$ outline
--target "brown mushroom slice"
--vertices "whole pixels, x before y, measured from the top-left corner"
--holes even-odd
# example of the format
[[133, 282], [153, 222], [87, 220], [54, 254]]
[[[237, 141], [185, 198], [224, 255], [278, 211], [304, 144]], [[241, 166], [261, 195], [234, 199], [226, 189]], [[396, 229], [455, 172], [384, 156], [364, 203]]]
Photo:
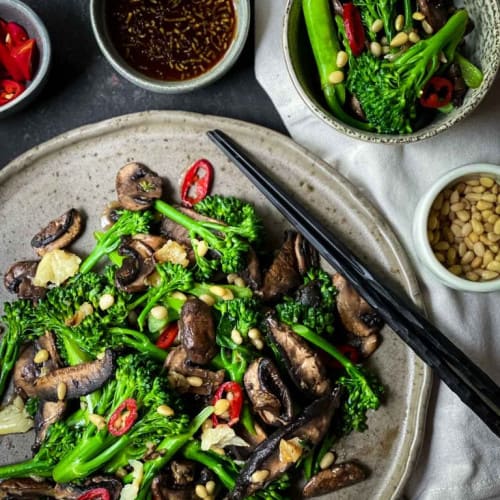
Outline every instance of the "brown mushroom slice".
[[31, 245], [40, 256], [52, 250], [65, 248], [78, 238], [83, 228], [83, 218], [78, 210], [72, 208], [52, 221], [32, 238]]
[[252, 405], [252, 408], [267, 425], [275, 426], [286, 425], [291, 421], [293, 416], [292, 401], [290, 393], [288, 389], [284, 383], [278, 370], [272, 361], [267, 358], [258, 358], [251, 363], [247, 369], [244, 376], [244, 387]]
[[145, 290], [147, 287], [147, 277], [154, 272], [156, 263], [153, 249], [142, 240], [131, 238], [127, 238], [122, 244], [119, 249], [119, 254], [126, 256], [121, 266], [115, 273], [115, 281], [117, 288], [128, 293], [133, 293]]
[[306, 272], [309, 267], [317, 265], [318, 259], [318, 255], [315, 249], [299, 234], [293, 231], [287, 231], [285, 234], [285, 240], [266, 273], [263, 280], [262, 294], [264, 301], [272, 301], [277, 299], [283, 295], [296, 288], [302, 283], [302, 275]]
[[0, 498], [32, 500], [38, 500], [46, 497], [63, 500], [68, 500], [77, 499], [82, 495], [82, 490], [80, 487], [68, 484], [64, 485], [59, 484], [55, 484], [47, 480], [37, 480], [30, 478], [22, 478], [18, 479], [8, 479], [0, 482]]
[[425, 20], [435, 33], [437, 31], [445, 25], [450, 15], [449, 12], [449, 8], [454, 6], [452, 2], [440, 0], [417, 0], [416, 4], [419, 11], [425, 15]]
[[72, 399], [89, 394], [102, 387], [113, 373], [114, 369], [114, 356], [111, 350], [106, 350], [102, 359], [98, 359], [94, 361], [73, 366], [58, 369], [51, 372], [46, 375], [38, 377], [34, 385], [34, 395], [46, 401], [57, 401], [65, 399]]
[[134, 211], [139, 211], [148, 209], [156, 199], [161, 198], [163, 182], [160, 176], [144, 165], [136, 162], [131, 162], [122, 167], [118, 172], [116, 178], [116, 190], [118, 199], [121, 206], [126, 209]]
[[284, 360], [284, 363], [293, 382], [301, 391], [306, 397], [315, 398], [321, 397], [328, 393], [331, 389], [331, 383], [327, 375], [327, 371], [317, 352], [304, 340], [295, 333], [288, 325], [278, 322], [273, 313], [271, 313], [266, 316], [265, 322], [267, 327], [269, 340], [278, 348]]
[[39, 369], [34, 362], [35, 350], [35, 346], [32, 344], [28, 344], [22, 351], [15, 364], [13, 372], [13, 381], [15, 390], [24, 400], [28, 397], [32, 397], [35, 395], [34, 388], [34, 384], [40, 373]]
[[255, 291], [261, 288], [262, 284], [262, 276], [259, 259], [255, 251], [251, 247], [247, 257], [247, 263], [245, 269], [244, 269], [238, 273], [243, 279], [249, 288]]
[[179, 335], [189, 361], [196, 364], [205, 365], [216, 355], [217, 351], [215, 336], [215, 327], [211, 307], [199, 299], [195, 298], [185, 302], [182, 307], [179, 320]]
[[101, 214], [100, 221], [101, 228], [105, 231], [109, 228], [116, 223], [120, 216], [120, 212], [123, 208], [118, 201], [112, 201], [107, 204]]
[[67, 407], [67, 401], [61, 401], [54, 402], [48, 401], [40, 401], [39, 407], [34, 419], [35, 425], [35, 442], [33, 446], [34, 449], [38, 449], [46, 437], [48, 429], [52, 424], [61, 420], [65, 415]]
[[303, 496], [307, 498], [314, 497], [327, 494], [357, 483], [363, 481], [367, 475], [364, 469], [354, 462], [346, 462], [335, 465], [329, 469], [323, 470], [309, 480], [303, 487]]
[[366, 337], [379, 331], [383, 325], [383, 320], [359, 294], [355, 290], [352, 286], [344, 277], [337, 273], [333, 278], [333, 282], [338, 291], [336, 303], [341, 322], [347, 331], [357, 336]]
[[[330, 425], [334, 413], [340, 404], [340, 392], [337, 388], [333, 393], [314, 401], [291, 423], [278, 429], [267, 439], [256, 447], [253, 453], [247, 460], [236, 480], [235, 487], [228, 497], [232, 500], [237, 500], [245, 498], [263, 488], [291, 468], [301, 458], [304, 451], [303, 446], [313, 447], [322, 441]], [[283, 453], [283, 450], [288, 448], [295, 449], [295, 453]]]
[[166, 360], [165, 365], [168, 371], [168, 379], [171, 386], [175, 387], [178, 392], [194, 394], [202, 396], [212, 396], [216, 390], [224, 381], [224, 370], [219, 370], [215, 372], [204, 368], [194, 366], [189, 363], [186, 352], [183, 346], [178, 346], [171, 350]]
[[11, 265], [4, 276], [4, 285], [9, 292], [17, 294], [18, 298], [24, 299], [37, 300], [44, 297], [46, 290], [45, 288], [36, 286], [32, 283], [32, 279], [36, 274], [38, 263], [38, 261], [29, 260], [27, 261], [18, 261]]

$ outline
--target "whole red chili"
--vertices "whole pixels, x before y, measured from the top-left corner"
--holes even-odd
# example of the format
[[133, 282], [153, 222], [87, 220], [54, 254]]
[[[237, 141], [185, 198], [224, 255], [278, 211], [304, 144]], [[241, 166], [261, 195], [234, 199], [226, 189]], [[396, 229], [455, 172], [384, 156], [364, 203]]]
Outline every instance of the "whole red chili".
[[32, 69], [36, 44], [35, 39], [29, 39], [20, 44], [13, 47], [10, 54], [13, 59], [22, 73], [23, 77], [26, 81], [32, 80]]
[[111, 497], [109, 491], [105, 488], [95, 488], [91, 490], [89, 490], [78, 497], [77, 500], [110, 500]]
[[[238, 422], [241, 414], [244, 399], [243, 395], [243, 391], [240, 385], [236, 382], [232, 381], [228, 381], [219, 386], [213, 398], [212, 404], [214, 405], [226, 395], [226, 400], [227, 398], [230, 404], [228, 411], [229, 413], [229, 420], [226, 425], [232, 426]], [[214, 414], [212, 414], [212, 422], [215, 427], [220, 424], [218, 417]], [[230, 393], [232, 397], [227, 397]]]
[[198, 159], [187, 171], [181, 184], [181, 198], [183, 205], [190, 207], [205, 198], [209, 192], [211, 187], [214, 173], [213, 167], [209, 161], [205, 159]]
[[162, 349], [168, 349], [172, 345], [176, 338], [178, 334], [179, 329], [177, 320], [174, 322], [169, 324], [160, 335], [156, 342], [156, 346]]
[[360, 13], [357, 7], [352, 3], [343, 3], [343, 21], [350, 48], [354, 56], [358, 56], [363, 52], [365, 45], [365, 35]]
[[429, 81], [424, 88], [421, 95], [420, 100], [421, 105], [428, 108], [439, 108], [446, 105], [451, 101], [453, 93], [453, 85], [451, 81], [446, 78], [434, 76]]
[[9, 103], [19, 95], [25, 90], [25, 86], [22, 84], [12, 80], [0, 80], [0, 106]]
[[135, 400], [130, 398], [122, 402], [110, 417], [108, 423], [108, 429], [111, 434], [115, 436], [120, 436], [126, 433], [132, 426], [135, 422], [138, 416], [137, 408], [137, 404]]

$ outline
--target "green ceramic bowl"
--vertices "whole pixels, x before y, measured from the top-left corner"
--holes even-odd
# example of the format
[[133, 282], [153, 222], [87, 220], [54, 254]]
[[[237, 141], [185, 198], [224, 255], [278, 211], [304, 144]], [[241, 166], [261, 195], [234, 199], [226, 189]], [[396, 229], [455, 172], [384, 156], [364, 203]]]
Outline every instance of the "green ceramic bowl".
[[145, 75], [129, 65], [121, 56], [114, 46], [109, 34], [106, 22], [106, 0], [90, 0], [90, 13], [93, 32], [100, 49], [108, 61], [119, 74], [134, 84], [144, 89], [159, 93], [172, 94], [188, 92], [207, 86], [222, 77], [233, 65], [241, 54], [248, 35], [250, 22], [250, 0], [234, 0], [237, 24], [236, 33], [229, 48], [221, 60], [212, 68], [198, 77], [181, 81], [165, 81], [152, 78]]
[[336, 130], [356, 139], [377, 143], [399, 144], [416, 142], [433, 136], [449, 128], [469, 115], [478, 105], [491, 87], [500, 64], [500, 9], [498, 0], [486, 0], [479, 2], [471, 0], [466, 0], [464, 4], [476, 27], [467, 37], [467, 56], [484, 72], [484, 80], [478, 89], [469, 89], [462, 106], [447, 114], [441, 113], [429, 124], [413, 133], [402, 135], [389, 135], [367, 132], [351, 127], [333, 116], [324, 101], [302, 13], [301, 0], [287, 0], [283, 28], [283, 47], [288, 73], [299, 95], [310, 109], [322, 120]]

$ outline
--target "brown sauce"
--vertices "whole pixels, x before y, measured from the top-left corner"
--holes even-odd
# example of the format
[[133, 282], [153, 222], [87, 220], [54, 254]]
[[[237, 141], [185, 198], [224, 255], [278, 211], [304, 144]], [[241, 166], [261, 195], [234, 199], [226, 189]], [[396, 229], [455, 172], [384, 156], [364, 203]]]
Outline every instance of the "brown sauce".
[[190, 79], [205, 73], [219, 62], [229, 47], [234, 36], [236, 24], [236, 18], [233, 0], [107, 0], [107, 22], [111, 38], [120, 55], [135, 69], [153, 78], [173, 81]]

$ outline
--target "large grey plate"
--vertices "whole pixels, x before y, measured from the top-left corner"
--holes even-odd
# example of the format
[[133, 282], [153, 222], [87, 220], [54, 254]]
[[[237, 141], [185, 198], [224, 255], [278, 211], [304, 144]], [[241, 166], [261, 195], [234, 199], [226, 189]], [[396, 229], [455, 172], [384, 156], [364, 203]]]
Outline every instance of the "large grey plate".
[[[99, 228], [99, 215], [104, 204], [114, 198], [114, 179], [117, 169], [130, 160], [142, 161], [169, 180], [172, 197], [178, 192], [178, 181], [184, 169], [197, 158], [206, 157], [215, 164], [216, 174], [213, 192], [233, 194], [255, 202], [266, 221], [270, 233], [279, 241], [286, 222], [207, 138], [205, 131], [219, 127], [238, 141], [271, 172], [273, 176], [352, 246], [353, 251], [380, 271], [389, 275], [419, 304], [420, 295], [409, 261], [390, 228], [359, 192], [333, 169], [284, 136], [257, 126], [233, 120], [180, 112], [148, 112], [120, 117], [71, 131], [29, 151], [0, 171], [0, 269], [4, 272], [12, 261], [34, 257], [29, 243], [32, 236], [47, 222], [72, 206], [83, 209], [88, 216], [87, 229], [75, 249], [83, 252], [92, 246], [92, 230]], [[430, 382], [430, 371], [399, 339], [393, 332], [386, 328], [383, 332], [383, 343], [371, 361], [387, 387], [387, 402], [369, 417], [369, 431], [351, 436], [337, 446], [339, 460], [358, 459], [371, 470], [370, 477], [364, 482], [336, 493], [337, 499], [387, 499], [397, 497], [416, 461], [423, 434]], [[0, 439], [0, 463], [18, 460], [29, 454], [32, 436], [8, 436]], [[13, 300], [1, 286], [0, 301]]]

